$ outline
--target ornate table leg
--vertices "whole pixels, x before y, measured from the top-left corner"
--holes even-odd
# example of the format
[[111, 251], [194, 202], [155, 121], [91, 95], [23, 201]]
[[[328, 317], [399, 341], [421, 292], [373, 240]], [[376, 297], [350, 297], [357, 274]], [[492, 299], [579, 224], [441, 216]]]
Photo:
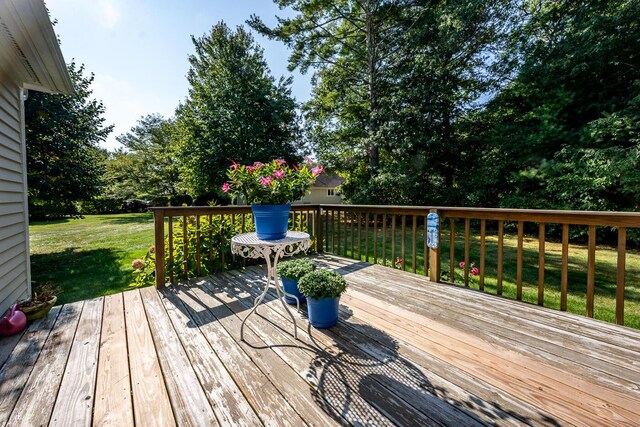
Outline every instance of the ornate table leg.
[[[297, 324], [295, 318], [292, 313], [288, 305], [284, 299], [284, 295], [281, 291], [280, 286], [278, 283], [277, 268], [277, 264], [279, 256], [280, 255], [276, 254], [274, 260], [273, 271], [272, 269], [274, 282], [276, 288], [277, 294], [283, 306], [291, 318], [294, 328], [294, 338], [297, 339]], [[296, 300], [298, 304], [298, 311], [299, 309], [299, 303], [298, 298], [292, 295]]]
[[268, 292], [270, 286], [271, 276], [269, 272], [271, 268], [270, 255], [267, 253], [265, 257], [267, 264], [267, 271], [265, 287], [261, 295], [255, 300], [254, 305], [251, 310], [242, 322], [241, 327], [241, 333], [240, 335], [241, 341], [244, 341], [243, 332], [245, 324], [247, 320], [256, 310], [258, 306], [262, 301]]

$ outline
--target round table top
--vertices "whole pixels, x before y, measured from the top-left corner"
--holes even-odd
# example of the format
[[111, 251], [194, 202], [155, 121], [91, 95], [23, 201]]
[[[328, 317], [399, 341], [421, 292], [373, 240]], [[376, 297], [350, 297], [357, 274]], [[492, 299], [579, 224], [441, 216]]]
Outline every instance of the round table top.
[[255, 232], [240, 234], [231, 238], [232, 245], [251, 246], [271, 246], [288, 245], [301, 242], [310, 239], [310, 235], [308, 233], [289, 230], [284, 238], [276, 240], [263, 240], [258, 238]]

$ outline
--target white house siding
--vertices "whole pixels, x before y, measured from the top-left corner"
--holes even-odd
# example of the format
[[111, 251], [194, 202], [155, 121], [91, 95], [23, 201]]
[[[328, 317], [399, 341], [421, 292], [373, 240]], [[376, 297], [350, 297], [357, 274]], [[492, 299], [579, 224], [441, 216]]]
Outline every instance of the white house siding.
[[28, 248], [28, 220], [26, 200], [26, 171], [25, 150], [21, 133], [22, 126], [21, 91], [18, 85], [10, 82], [0, 74], [0, 314], [4, 313], [14, 301], [27, 297], [30, 292], [30, 280]]

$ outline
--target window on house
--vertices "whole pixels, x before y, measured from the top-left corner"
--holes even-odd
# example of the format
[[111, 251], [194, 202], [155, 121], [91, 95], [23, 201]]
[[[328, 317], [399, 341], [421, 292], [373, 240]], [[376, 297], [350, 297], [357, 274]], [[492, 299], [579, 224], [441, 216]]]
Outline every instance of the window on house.
[[328, 189], [327, 191], [327, 195], [330, 196], [334, 196], [335, 194], [335, 190], [333, 189]]

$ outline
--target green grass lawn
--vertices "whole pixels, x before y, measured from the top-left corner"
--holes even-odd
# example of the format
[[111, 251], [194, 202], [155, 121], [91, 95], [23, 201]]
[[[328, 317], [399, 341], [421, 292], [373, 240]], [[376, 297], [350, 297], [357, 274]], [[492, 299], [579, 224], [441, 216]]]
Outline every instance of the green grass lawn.
[[50, 280], [64, 290], [57, 301], [61, 304], [116, 293], [128, 289], [132, 279], [132, 260], [145, 255], [149, 247], [153, 242], [153, 216], [149, 212], [144, 214], [88, 215], [82, 219], [69, 219], [45, 222], [31, 222], [30, 227], [30, 240], [32, 279], [35, 284]]
[[[615, 306], [617, 263], [617, 252], [615, 248], [598, 245], [596, 252], [596, 265], [594, 318], [615, 323]], [[567, 308], [570, 312], [586, 315], [587, 249], [585, 244], [569, 244], [569, 262]], [[640, 329], [640, 254], [635, 250], [628, 250], [626, 259], [625, 316], [625, 326]], [[544, 306], [556, 309], [560, 307], [561, 243], [547, 240], [545, 247], [545, 283]], [[538, 237], [525, 236], [523, 244], [523, 301], [537, 304], [538, 268]], [[516, 299], [516, 275], [517, 235], [504, 234], [503, 277], [503, 296]], [[486, 240], [485, 279], [485, 292], [497, 293], [497, 235], [488, 230]], [[406, 271], [412, 271], [412, 231], [409, 217], [405, 233], [405, 254], [401, 249], [402, 233], [399, 220], [396, 227], [395, 258], [403, 258]], [[463, 283], [462, 269], [458, 268], [458, 263], [464, 260], [464, 229], [459, 223], [456, 228], [455, 251], [455, 281], [459, 284]], [[442, 231], [441, 252], [441, 268], [448, 279], [450, 267], [449, 232], [446, 228]], [[416, 272], [424, 275], [424, 236], [423, 227], [418, 227], [416, 243]], [[343, 224], [340, 233], [340, 254], [351, 257], [351, 227]], [[470, 242], [470, 261], [479, 267], [480, 239], [477, 232], [472, 231]], [[387, 226], [386, 255], [388, 266], [392, 258], [391, 226]], [[377, 261], [382, 264], [382, 230], [378, 227]], [[369, 261], [373, 263], [373, 229], [369, 229]], [[358, 230], [356, 225], [354, 231], [354, 258], [358, 258]], [[365, 260], [365, 227], [362, 232], [361, 260]], [[470, 287], [478, 289], [478, 277], [470, 276]], [[335, 250], [338, 254], [337, 229], [333, 234]], [[329, 252], [332, 244], [330, 237], [329, 242]]]

